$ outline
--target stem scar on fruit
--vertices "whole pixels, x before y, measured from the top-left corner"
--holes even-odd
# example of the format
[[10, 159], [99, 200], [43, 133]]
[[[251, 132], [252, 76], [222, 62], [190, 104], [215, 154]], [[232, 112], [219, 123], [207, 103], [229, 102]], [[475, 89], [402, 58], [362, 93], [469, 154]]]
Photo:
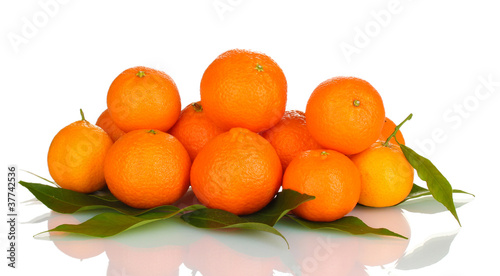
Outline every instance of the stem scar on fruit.
[[255, 68], [258, 72], [263, 72], [264, 71], [262, 65], [261, 66], [258, 62]]
[[360, 106], [360, 101], [358, 100], [354, 100], [353, 103], [354, 106], [356, 107]]
[[320, 156], [321, 160], [325, 160], [330, 153], [329, 153], [326, 151], [322, 151], [320, 154]]
[[155, 130], [152, 129], [146, 132], [151, 133], [155, 135], [156, 134], [157, 134]]
[[191, 104], [191, 105], [195, 111], [196, 112], [202, 112], [203, 110], [202, 104], [201, 106], [199, 103], [195, 102]]
[[383, 144], [383, 146], [387, 147], [389, 146], [389, 142], [394, 136], [395, 141], [400, 145], [399, 141], [397, 141], [396, 134], [404, 123], [412, 118], [413, 114], [411, 113], [410, 113], [405, 120], [398, 125], [396, 126], [394, 131], [387, 139]]
[[140, 78], [145, 77], [143, 76], [147, 76], [146, 75], [144, 71], [140, 71], [135, 75], [138, 76]]

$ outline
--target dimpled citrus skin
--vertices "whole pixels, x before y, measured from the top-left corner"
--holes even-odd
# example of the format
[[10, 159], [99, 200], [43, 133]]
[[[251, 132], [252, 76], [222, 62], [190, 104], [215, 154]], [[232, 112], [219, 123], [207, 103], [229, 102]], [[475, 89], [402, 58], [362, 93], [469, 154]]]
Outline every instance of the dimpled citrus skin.
[[261, 136], [268, 140], [275, 149], [282, 163], [283, 170], [285, 170], [291, 160], [301, 152], [307, 150], [316, 149], [320, 149], [321, 145], [311, 136], [307, 128], [305, 114], [301, 111], [293, 110], [291, 111], [286, 111], [281, 120], [272, 128], [261, 133]]
[[308, 101], [306, 109], [307, 126], [312, 136], [324, 147], [335, 150], [348, 155], [358, 153], [367, 148], [379, 138], [384, 122], [385, 116], [385, 112], [382, 99], [377, 91], [367, 82], [361, 79], [352, 77], [335, 77], [320, 84], [313, 92]]
[[387, 147], [383, 146], [383, 141], [378, 141], [364, 151], [350, 157], [358, 168], [361, 174], [361, 193], [359, 203], [371, 207], [386, 207], [396, 205], [406, 198], [410, 192], [413, 186], [414, 172], [413, 168], [406, 159], [402, 151], [398, 145], [389, 143]]
[[116, 77], [110, 86], [107, 96], [107, 105], [112, 119], [119, 128], [126, 132], [139, 129], [157, 129], [165, 132], [174, 125], [181, 111], [181, 104], [179, 92], [172, 78], [163, 72], [153, 69], [145, 67], [134, 67], [126, 70]]
[[125, 134], [113, 144], [106, 157], [104, 165], [104, 171], [107, 184], [112, 194], [126, 204], [132, 207], [145, 209], [174, 203], [186, 193], [189, 185], [189, 173], [191, 162], [187, 152], [179, 141], [171, 135], [157, 130], [137, 130]]
[[360, 194], [361, 180], [359, 171], [349, 158], [338, 152], [331, 150], [310, 150], [301, 153], [292, 160], [285, 172], [283, 179], [283, 189], [289, 189], [317, 197], [310, 201], [303, 203], [293, 210], [294, 214], [302, 218], [312, 221], [319, 221], [324, 222], [333, 221], [341, 218], [351, 211], [356, 205]]
[[114, 141], [118, 140], [121, 136], [125, 134], [125, 132], [116, 126], [111, 117], [108, 110], [106, 109], [99, 117], [96, 123], [96, 125], [102, 128], [110, 137], [113, 141]]
[[[396, 125], [393, 121], [386, 117], [385, 120], [379, 139], [379, 140], [386, 141], [389, 136], [393, 133], [396, 127]], [[399, 143], [405, 145], [405, 141], [401, 131], [399, 129], [394, 137], [389, 141], [394, 144], [397, 144], [395, 137]]]
[[193, 191], [200, 202], [208, 207], [225, 210], [238, 215], [251, 214], [263, 208], [270, 202], [277, 192], [280, 186], [282, 177], [282, 170], [279, 158], [270, 143], [262, 137], [255, 133], [243, 128], [234, 128], [215, 137], [205, 145], [194, 161], [191, 171], [191, 184]]
[[58, 185], [63, 188], [83, 193], [90, 193], [101, 189], [106, 185], [105, 181], [103, 168], [105, 156], [113, 142], [106, 132], [99, 127], [93, 125], [84, 119], [73, 123], [67, 126], [58, 132], [52, 141], [49, 149], [47, 159], [49, 171], [51, 176]]
[[223, 128], [243, 127], [255, 132], [260, 132], [270, 128], [278, 122], [285, 112], [287, 96], [287, 82], [282, 70], [271, 58], [266, 55], [245, 50], [230, 50], [217, 57], [208, 67], [204, 73], [200, 85], [201, 99], [207, 116], [218, 125]]
[[190, 156], [193, 162], [198, 153], [209, 140], [226, 131], [214, 124], [206, 115], [200, 102], [196, 102], [188, 105], [183, 109], [179, 118], [174, 126], [168, 131], [184, 145]]

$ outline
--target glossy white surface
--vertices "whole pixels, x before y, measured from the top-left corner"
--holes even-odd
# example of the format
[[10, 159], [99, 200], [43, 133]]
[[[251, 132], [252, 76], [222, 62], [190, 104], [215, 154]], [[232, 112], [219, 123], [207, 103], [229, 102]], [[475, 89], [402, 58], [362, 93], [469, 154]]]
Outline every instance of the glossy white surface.
[[[27, 272], [43, 271], [55, 275], [63, 275], [70, 271], [79, 275], [273, 275], [419, 275], [441, 271], [455, 271], [461, 275], [471, 268], [467, 263], [447, 264], [449, 253], [464, 247], [467, 237], [444, 209], [429, 198], [417, 201], [408, 202], [397, 207], [373, 209], [359, 206], [351, 213], [373, 227], [385, 227], [409, 237], [409, 240], [372, 236], [356, 236], [334, 231], [310, 231], [291, 221], [284, 220], [275, 227], [288, 239], [290, 250], [281, 238], [267, 233], [238, 230], [205, 230], [191, 227], [178, 218], [152, 223], [105, 239], [63, 234], [42, 234], [33, 239], [32, 235], [64, 223], [78, 223], [91, 217], [96, 212], [83, 212], [72, 215], [50, 212], [36, 201], [31, 201], [22, 205], [20, 240], [18, 269], [11, 275], [23, 275]], [[458, 203], [460, 214], [474, 204], [468, 196]], [[416, 209], [426, 214], [415, 213]], [[41, 266], [37, 270], [32, 266]]]
[[[499, 185], [498, 175], [500, 99], [500, 37], [498, 33], [500, 5], [494, 1], [352, 1], [231, 1], [222, 0], [198, 1], [66, 1], [47, 7], [48, 0], [35, 1], [3, 1], [0, 5], [0, 79], [1, 171], [11, 164], [47, 177], [46, 154], [51, 140], [58, 130], [79, 118], [78, 109], [83, 108], [89, 121], [94, 122], [106, 106], [106, 92], [112, 80], [126, 68], [142, 65], [163, 70], [175, 80], [181, 94], [183, 106], [199, 99], [199, 83], [204, 70], [217, 55], [231, 48], [244, 48], [263, 52], [271, 56], [283, 69], [288, 81], [288, 109], [304, 110], [309, 95], [318, 84], [328, 78], [341, 75], [357, 76], [369, 81], [382, 95], [388, 117], [399, 123], [411, 112], [415, 115], [402, 129], [408, 145], [432, 160], [456, 188], [476, 194], [476, 198], [457, 209], [463, 227], [431, 200], [385, 209], [356, 210], [357, 215], [374, 225], [412, 233], [408, 241], [349, 235], [340, 233], [307, 231], [291, 223], [280, 223], [276, 226], [290, 241], [290, 250], [280, 238], [270, 234], [245, 231], [210, 231], [193, 228], [178, 221], [161, 221], [105, 239], [90, 239], [74, 236], [33, 238], [34, 234], [47, 230], [48, 224], [64, 220], [83, 220], [92, 214], [62, 215], [52, 214], [45, 206], [29, 202], [19, 205], [19, 269], [7, 269], [5, 257], [0, 263], [0, 275], [291, 275], [409, 275], [496, 275], [500, 243], [496, 237]], [[7, 229], [5, 222], [0, 228], [0, 246], [5, 254]], [[5, 218], [6, 191], [2, 189], [0, 196], [0, 215]], [[34, 197], [25, 189], [18, 187], [18, 199], [28, 201]], [[347, 43], [358, 49], [348, 58], [341, 50]], [[21, 172], [21, 180], [39, 181], [34, 177]], [[16, 46], [10, 42], [14, 35], [20, 36], [22, 43]], [[371, 34], [362, 44], [360, 31]], [[220, 18], [216, 6], [228, 8]], [[471, 199], [466, 196], [459, 196], [460, 203]]]

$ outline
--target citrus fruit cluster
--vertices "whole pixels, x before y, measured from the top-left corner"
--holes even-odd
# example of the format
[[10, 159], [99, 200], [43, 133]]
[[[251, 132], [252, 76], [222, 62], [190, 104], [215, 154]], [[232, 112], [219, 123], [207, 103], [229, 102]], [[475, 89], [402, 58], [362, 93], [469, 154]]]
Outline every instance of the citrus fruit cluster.
[[190, 186], [199, 201], [208, 207], [225, 210], [238, 215], [251, 214], [265, 207], [275, 196], [281, 187], [314, 196], [315, 199], [302, 204], [292, 211], [295, 215], [311, 221], [332, 221], [347, 215], [358, 203], [374, 207], [392, 206], [400, 202], [411, 192], [414, 170], [401, 151], [399, 143], [404, 144], [404, 139], [400, 131], [393, 135], [396, 125], [386, 117], [382, 98], [375, 88], [366, 81], [355, 77], [334, 77], [318, 85], [309, 98], [305, 112], [294, 110], [286, 111], [287, 93], [287, 81], [281, 68], [267, 55], [245, 50], [230, 50], [217, 57], [204, 72], [200, 86], [200, 101], [189, 104], [181, 111], [181, 100], [176, 84], [166, 73], [151, 68], [136, 67], [125, 70], [111, 83], [107, 96], [107, 108], [93, 126], [81, 113], [82, 119], [62, 129], [54, 138], [48, 151], [48, 165], [51, 176], [60, 187], [84, 193], [90, 193], [108, 187], [112, 194], [127, 205], [137, 208], [150, 208], [174, 203], [184, 195]]

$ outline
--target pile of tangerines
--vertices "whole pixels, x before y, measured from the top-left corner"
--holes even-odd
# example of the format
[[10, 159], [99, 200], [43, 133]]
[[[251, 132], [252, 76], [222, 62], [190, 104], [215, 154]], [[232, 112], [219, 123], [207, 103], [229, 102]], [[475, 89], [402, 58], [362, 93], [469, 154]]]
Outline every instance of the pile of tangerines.
[[396, 125], [385, 116], [383, 101], [377, 90], [366, 81], [355, 77], [334, 77], [323, 82], [312, 92], [305, 111], [285, 111], [287, 98], [287, 81], [280, 67], [267, 55], [245, 50], [230, 50], [217, 57], [204, 72], [200, 87], [201, 101], [187, 105], [181, 112], [181, 98], [174, 82], [166, 73], [145, 67], [136, 67], [125, 70], [111, 83], [107, 96], [107, 108], [93, 125], [83, 118], [59, 131], [51, 143], [48, 154], [48, 165], [51, 176], [60, 187], [83, 193], [92, 193], [107, 186], [114, 196], [129, 206], [146, 209], [174, 203], [184, 195], [190, 186], [199, 201], [208, 207], [225, 210], [238, 215], [251, 214], [265, 207], [276, 195], [281, 187], [314, 196], [314, 199], [298, 206], [292, 213], [302, 218], [313, 221], [333, 221], [346, 215], [359, 203], [367, 206], [380, 207], [396, 205], [409, 195], [413, 184], [414, 170], [400, 149], [399, 143], [404, 144], [404, 139], [400, 131], [393, 135]]

